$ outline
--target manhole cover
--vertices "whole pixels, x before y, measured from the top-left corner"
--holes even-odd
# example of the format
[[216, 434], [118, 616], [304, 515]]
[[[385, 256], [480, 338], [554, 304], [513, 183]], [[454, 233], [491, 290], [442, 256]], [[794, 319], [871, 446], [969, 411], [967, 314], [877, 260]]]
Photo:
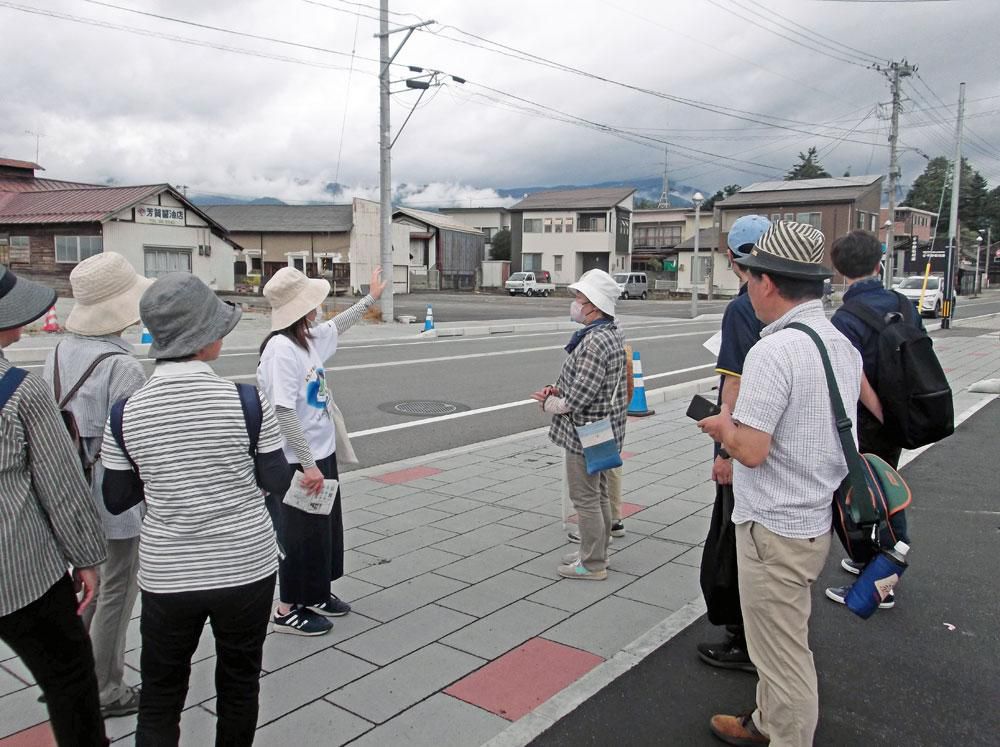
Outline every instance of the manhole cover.
[[421, 417], [437, 417], [468, 410], [467, 406], [461, 404], [443, 401], [425, 400], [411, 400], [381, 404], [378, 409], [394, 414]]

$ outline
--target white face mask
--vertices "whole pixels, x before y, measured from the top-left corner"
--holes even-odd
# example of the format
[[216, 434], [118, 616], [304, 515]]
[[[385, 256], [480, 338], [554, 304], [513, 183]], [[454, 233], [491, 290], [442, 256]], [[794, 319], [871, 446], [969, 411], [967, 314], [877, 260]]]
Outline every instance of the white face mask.
[[580, 324], [586, 324], [585, 314], [583, 310], [583, 304], [575, 300], [571, 303], [570, 310], [570, 320]]

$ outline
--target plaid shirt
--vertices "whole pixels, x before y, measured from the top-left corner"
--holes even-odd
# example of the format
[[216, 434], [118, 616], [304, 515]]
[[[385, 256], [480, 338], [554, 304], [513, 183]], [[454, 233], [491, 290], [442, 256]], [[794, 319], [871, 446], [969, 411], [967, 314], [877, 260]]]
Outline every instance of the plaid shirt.
[[554, 416], [548, 437], [553, 443], [575, 454], [583, 453], [575, 426], [599, 420], [610, 415], [612, 427], [620, 451], [623, 443], [628, 404], [627, 400], [626, 365], [623, 336], [615, 322], [595, 327], [565, 359], [555, 384], [569, 409], [569, 413]]

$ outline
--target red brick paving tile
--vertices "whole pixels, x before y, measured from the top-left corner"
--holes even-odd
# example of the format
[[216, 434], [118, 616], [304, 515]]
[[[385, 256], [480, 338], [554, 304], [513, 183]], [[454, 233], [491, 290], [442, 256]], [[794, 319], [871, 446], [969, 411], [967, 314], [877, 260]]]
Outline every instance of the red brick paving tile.
[[541, 638], [534, 638], [455, 683], [443, 692], [511, 721], [516, 721], [584, 675], [604, 660], [599, 656]]
[[637, 455], [637, 453], [633, 452], [625, 451], [621, 451], [620, 455], [623, 460], [632, 458], [633, 457]]
[[440, 474], [443, 470], [431, 467], [414, 467], [387, 473], [377, 476], [373, 476], [372, 479], [389, 484], [399, 484], [416, 480], [435, 475]]
[[56, 747], [54, 735], [48, 722], [44, 722], [33, 727], [26, 729], [4, 738], [0, 739], [0, 747]]

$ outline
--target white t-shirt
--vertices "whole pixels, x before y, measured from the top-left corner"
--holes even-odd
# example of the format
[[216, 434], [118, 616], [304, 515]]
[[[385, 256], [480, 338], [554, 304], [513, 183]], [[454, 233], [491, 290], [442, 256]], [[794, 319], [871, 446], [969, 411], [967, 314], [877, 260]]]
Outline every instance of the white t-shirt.
[[[299, 420], [307, 443], [315, 459], [323, 459], [334, 453], [336, 446], [335, 426], [329, 412], [328, 405], [332, 397], [326, 378], [325, 363], [337, 351], [338, 331], [333, 322], [329, 321], [311, 328], [312, 339], [308, 343], [309, 350], [304, 350], [286, 336], [280, 334], [270, 339], [262, 355], [257, 374], [259, 385], [271, 404], [294, 410]], [[284, 439], [283, 448], [287, 461], [297, 464], [298, 458]]]

